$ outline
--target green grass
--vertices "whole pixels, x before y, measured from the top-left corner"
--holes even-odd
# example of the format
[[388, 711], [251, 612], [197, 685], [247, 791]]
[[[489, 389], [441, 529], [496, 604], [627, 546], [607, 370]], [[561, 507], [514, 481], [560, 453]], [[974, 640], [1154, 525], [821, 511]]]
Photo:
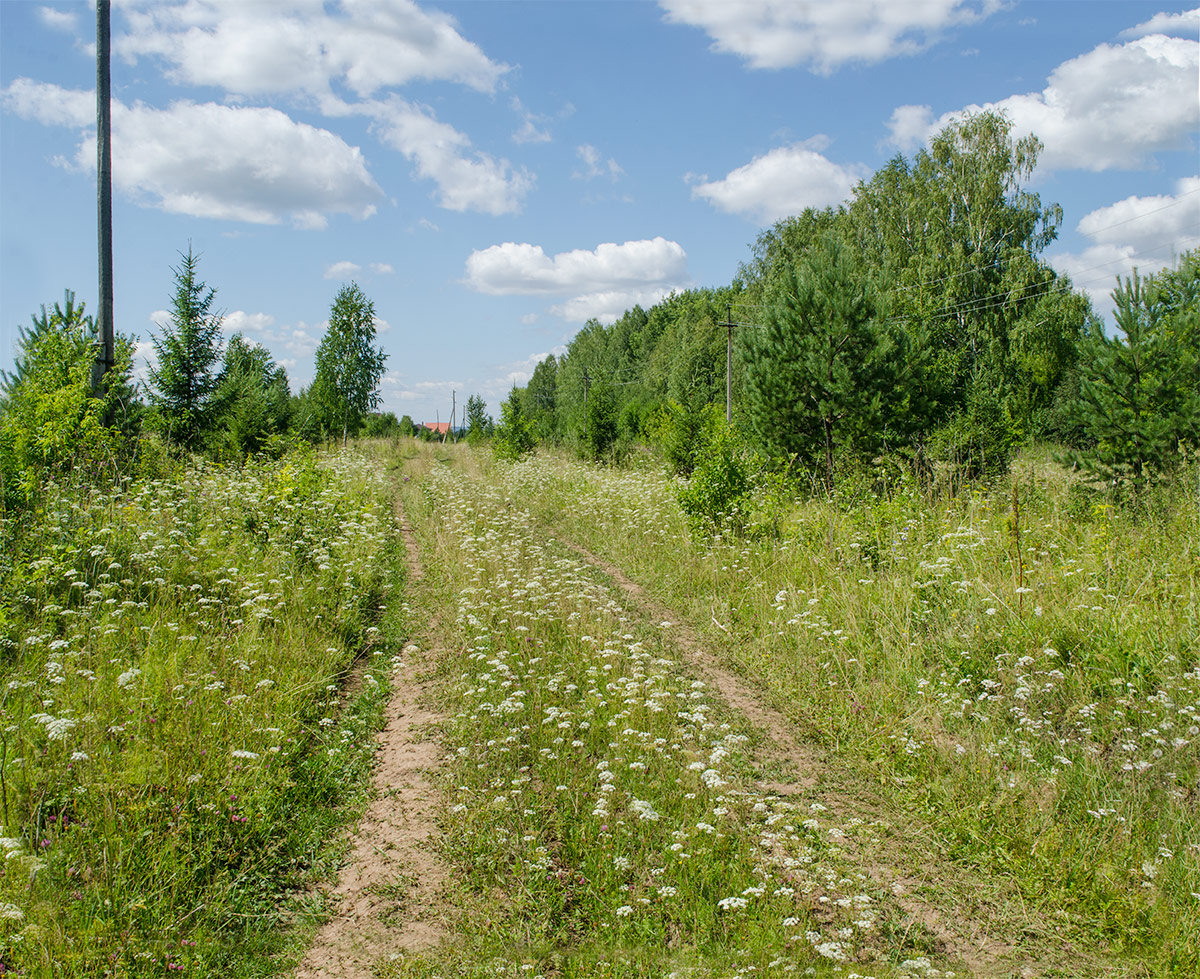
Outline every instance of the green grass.
[[[322, 458], [302, 453], [234, 469], [201, 464], [107, 493], [48, 487], [40, 508], [20, 525], [6, 523], [2, 579], [2, 809], [5, 856], [0, 884], [0, 964], [25, 974], [62, 976], [271, 975], [292, 955], [314, 908], [302, 889], [334, 867], [336, 829], [365, 799], [373, 742], [387, 697], [387, 649], [398, 640], [399, 617], [384, 609], [403, 583], [386, 484], [362, 457], [351, 453]], [[357, 661], [363, 680], [352, 698], [344, 693], [344, 682]]]
[[1124, 509], [1083, 492], [1052, 466], [1031, 458], [1015, 464], [1011, 482], [964, 496], [927, 498], [905, 484], [883, 497], [796, 498], [787, 508], [780, 536], [690, 538], [671, 483], [655, 473], [606, 470], [540, 457], [497, 474], [516, 506], [528, 506], [538, 522], [610, 559], [701, 628], [729, 661], [760, 681], [766, 697], [788, 707], [800, 731], [876, 781], [896, 811], [917, 813], [932, 834], [950, 882], [958, 868], [1007, 881], [1020, 902], [1070, 944], [1131, 975], [1189, 975], [1200, 971], [1200, 751], [1200, 511], [1194, 498], [1177, 492]]
[[[49, 488], [39, 511], [2, 528], [0, 806], [7, 857], [0, 866], [0, 965], [60, 976], [275, 975], [291, 968], [323, 907], [311, 885], [333, 871], [339, 827], [362, 807], [394, 658], [412, 630], [437, 641], [444, 800], [440, 849], [452, 871], [445, 943], [377, 966], [381, 979], [486, 976], [1006, 976], [1193, 976], [1200, 967], [1200, 511], [1180, 490], [1116, 508], [1040, 457], [1019, 460], [1009, 481], [961, 495], [927, 495], [902, 482], [882, 494], [845, 490], [832, 500], [779, 492], [755, 502], [747, 534], [695, 538], [677, 504], [678, 484], [654, 471], [604, 469], [545, 454], [511, 465], [465, 447], [404, 443], [326, 456], [293, 456], [236, 470], [204, 466], [105, 493]], [[675, 631], [627, 604], [610, 579], [576, 555], [572, 541], [620, 567], [791, 720], [821, 770], [781, 794], [760, 787], [794, 775], [756, 767], [756, 733], [685, 666]], [[426, 574], [415, 595], [399, 595], [401, 552], [388, 495], [397, 489], [417, 534]], [[379, 892], [402, 921], [408, 884], [400, 878]]]

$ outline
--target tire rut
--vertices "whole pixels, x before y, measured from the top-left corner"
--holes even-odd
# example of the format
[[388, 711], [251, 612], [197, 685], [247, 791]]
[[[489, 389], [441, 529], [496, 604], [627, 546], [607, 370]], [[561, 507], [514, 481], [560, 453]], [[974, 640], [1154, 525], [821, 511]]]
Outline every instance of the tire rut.
[[[386, 710], [387, 724], [377, 736], [373, 799], [356, 832], [351, 853], [330, 896], [338, 904], [335, 914], [320, 928], [294, 979], [371, 979], [376, 965], [436, 946], [450, 933], [439, 910], [450, 873], [431, 848], [438, 833], [435, 820], [439, 807], [439, 793], [425, 774], [440, 764], [443, 750], [431, 733], [443, 716], [428, 707], [432, 684], [419, 678], [429, 674], [436, 655], [410, 645], [392, 678], [392, 697]], [[396, 516], [405, 544], [409, 585], [424, 577], [414, 534], [397, 499]]]

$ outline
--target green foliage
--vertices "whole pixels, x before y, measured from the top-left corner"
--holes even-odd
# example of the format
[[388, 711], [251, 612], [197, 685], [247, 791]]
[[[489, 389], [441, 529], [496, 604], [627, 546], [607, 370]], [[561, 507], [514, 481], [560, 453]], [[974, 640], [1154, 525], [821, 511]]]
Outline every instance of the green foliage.
[[362, 433], [366, 438], [389, 438], [404, 434], [411, 434], [411, 419], [409, 419], [409, 428], [405, 430], [402, 421], [398, 421], [393, 412], [374, 412], [367, 415], [363, 426]]
[[1200, 449], [1200, 251], [1186, 254], [1178, 269], [1144, 280], [1136, 273], [1113, 290], [1116, 323], [1123, 335], [1110, 337], [1098, 328], [1089, 334], [1080, 363], [1079, 394], [1072, 417], [1094, 446], [1072, 456], [1094, 477], [1116, 487], [1140, 488], [1151, 478], [1173, 471], [1187, 455]]
[[913, 346], [928, 352], [909, 386], [909, 404], [898, 416], [916, 442], [926, 442], [941, 426], [949, 426], [927, 447], [953, 462], [971, 464], [986, 458], [989, 469], [1002, 468], [1013, 445], [1044, 433], [1056, 390], [1073, 363], [1076, 346], [1090, 311], [1086, 299], [1070, 292], [1070, 283], [1036, 258], [1056, 237], [1062, 210], [1025, 189], [1042, 148], [1035, 136], [1013, 140], [1011, 122], [1000, 113], [971, 114], [947, 126], [911, 162], [899, 156], [859, 187], [846, 213], [847, 231], [866, 265], [876, 270], [891, 318], [903, 324]]
[[558, 430], [557, 389], [558, 362], [553, 355], [549, 355], [536, 366], [526, 388], [523, 392], [525, 413], [533, 423], [535, 432], [539, 441], [550, 441], [556, 438]]
[[329, 468], [304, 451], [278, 460], [257, 459], [236, 470], [206, 462], [106, 488], [51, 485], [0, 551], [0, 683], [5, 689], [0, 759], [7, 859], [0, 892], [8, 917], [0, 933], [0, 971], [67, 977], [192, 975], [249, 977], [273, 974], [298, 911], [295, 895], [335, 865], [326, 847], [367, 785], [388, 682], [382, 659], [365, 658], [361, 694], [351, 702], [340, 685], [362, 650], [395, 641], [398, 621], [380, 617], [384, 594], [403, 574], [386, 479], [374, 461], [346, 454]]
[[224, 315], [213, 309], [216, 291], [197, 279], [198, 258], [189, 244], [189, 251], [181, 256], [180, 265], [172, 268], [176, 286], [171, 305], [170, 320], [152, 338], [158, 361], [149, 368], [150, 399], [157, 412], [156, 421], [168, 440], [186, 449], [196, 449], [213, 425], [211, 400], [218, 386], [215, 368], [220, 356], [220, 327]]
[[316, 416], [326, 434], [340, 433], [344, 444], [350, 435], [357, 433], [366, 414], [376, 408], [380, 401], [378, 387], [383, 374], [387, 355], [374, 345], [376, 334], [374, 305], [354, 282], [339, 290], [332, 305], [328, 329], [316, 353], [315, 377], [309, 395], [314, 404]]
[[616, 393], [611, 385], [602, 380], [594, 380], [590, 383], [586, 406], [584, 428], [580, 436], [580, 442], [585, 456], [592, 459], [602, 459], [609, 453], [617, 439], [618, 410]]
[[495, 428], [493, 422], [486, 410], [486, 403], [480, 395], [475, 394], [468, 397], [464, 413], [467, 430], [467, 439], [472, 444], [477, 444], [490, 436]]
[[780, 270], [770, 286], [765, 328], [752, 332], [743, 349], [746, 362], [746, 412], [751, 425], [769, 452], [784, 456], [795, 455], [810, 464], [822, 459], [827, 488], [832, 489], [835, 452], [859, 458], [875, 450], [885, 431], [887, 395], [895, 392], [898, 360], [903, 356], [899, 333], [878, 322], [875, 290], [845, 245], [830, 233], [811, 244], [795, 263]]
[[[903, 455], [923, 475], [937, 462], [969, 478], [1003, 471], [1014, 448], [1038, 437], [1079, 434], [1065, 413], [1081, 340], [1092, 314], [1088, 300], [1039, 258], [1062, 224], [1061, 209], [1028, 189], [1042, 145], [1034, 136], [1014, 138], [1010, 121], [1002, 114], [981, 111], [952, 122], [911, 160], [898, 156], [857, 187], [851, 201], [841, 209], [807, 210], [782, 220], [760, 234], [730, 287], [677, 292], [648, 309], [633, 307], [609, 327], [590, 320], [571, 340], [564, 355], [542, 362], [526, 390], [524, 407], [540, 440], [579, 439], [584, 429], [584, 374], [612, 382], [620, 438], [646, 437], [646, 409], [627, 406], [674, 401], [692, 411], [726, 398], [726, 309], [744, 328], [734, 332], [733, 398], [763, 451], [823, 466], [827, 486], [838, 468], [852, 468], [882, 451]], [[810, 323], [804, 331], [786, 327], [784, 321]]]
[[695, 454], [705, 437], [705, 421], [711, 418], [711, 413], [703, 410], [691, 412], [677, 401], [669, 400], [657, 409], [648, 426], [651, 436], [661, 450], [669, 471], [676, 476], [690, 476], [695, 466]]
[[709, 405], [701, 411], [697, 427], [699, 435], [691, 455], [692, 467], [691, 477], [678, 491], [679, 504], [694, 532], [701, 535], [709, 535], [714, 530], [731, 530], [738, 534], [746, 527], [750, 514], [750, 502], [755, 483], [754, 476], [755, 467], [749, 450], [740, 434], [725, 421], [722, 411], [717, 405]]
[[246, 341], [241, 334], [235, 334], [227, 344], [223, 365], [212, 400], [213, 431], [208, 440], [217, 454], [240, 458], [269, 448], [276, 456], [282, 451], [290, 426], [293, 407], [286, 372], [276, 365], [266, 348]]
[[116, 362], [97, 397], [93, 391], [92, 378], [97, 332], [93, 318], [84, 314], [84, 304], [75, 305], [73, 293], [66, 292], [65, 307], [56, 304], [53, 311], [34, 318], [33, 329], [21, 332], [14, 372], [4, 376], [4, 403], [0, 421], [0, 509], [19, 507], [33, 499], [46, 479], [73, 481], [92, 480], [106, 472], [111, 478], [128, 447], [121, 429], [111, 422], [123, 418], [130, 390], [132, 340], [117, 337]]
[[415, 431], [415, 424], [410, 415], [406, 414], [401, 416], [398, 424], [399, 434], [403, 436], [412, 436]]
[[522, 392], [515, 386], [501, 406], [501, 419], [496, 429], [492, 444], [495, 454], [502, 459], [515, 460], [531, 451], [536, 443], [536, 437], [532, 420], [524, 412]]

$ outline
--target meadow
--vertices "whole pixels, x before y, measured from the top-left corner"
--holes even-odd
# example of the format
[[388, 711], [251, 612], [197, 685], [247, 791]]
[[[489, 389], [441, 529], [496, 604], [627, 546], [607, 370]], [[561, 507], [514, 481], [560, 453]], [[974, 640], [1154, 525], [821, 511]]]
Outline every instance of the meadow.
[[186, 466], [164, 462], [150, 475], [110, 490], [48, 485], [35, 508], [5, 520], [0, 619], [3, 670], [0, 772], [4, 859], [0, 868], [0, 972], [31, 976], [268, 975], [285, 968], [303, 941], [314, 898], [306, 886], [337, 868], [337, 827], [361, 806], [388, 683], [390, 636], [399, 626], [403, 566], [397, 559], [388, 479], [356, 455], [325, 457], [299, 450], [281, 459], [232, 468], [195, 461]]
[[[1200, 516], [1189, 490], [1124, 509], [1084, 489], [1045, 456], [1026, 455], [1001, 484], [951, 495], [924, 492], [907, 482], [818, 497], [769, 495], [744, 534], [695, 536], [678, 506], [678, 484], [654, 467], [603, 468], [544, 453], [511, 465], [443, 447], [408, 461], [407, 498], [458, 613], [445, 689], [459, 722], [448, 731], [446, 847], [465, 879], [464, 912], [475, 925], [466, 948], [396, 974], [695, 975], [854, 974], [1130, 976], [1194, 975], [1200, 967], [1200, 837], [1197, 818], [1200, 717]], [[708, 652], [743, 675], [811, 747], [807, 772], [764, 770], [755, 757], [756, 732], [689, 671], [668, 623], [639, 613], [598, 565], [619, 569], [701, 636]]]
[[[508, 463], [481, 449], [398, 440], [230, 468], [198, 463], [104, 493], [50, 488], [40, 509], [6, 531], [4, 574], [3, 860], [0, 961], [6, 971], [65, 976], [286, 975], [326, 907], [315, 884], [335, 874], [344, 826], [364, 804], [376, 729], [410, 641], [438, 651], [431, 676], [442, 716], [438, 850], [453, 876], [440, 913], [451, 927], [443, 944], [377, 964], [379, 978], [468, 976], [743, 977], [1191, 976], [1200, 972], [1200, 522], [1194, 480], [1128, 507], [1086, 490], [1045, 455], [1025, 454], [1003, 481], [950, 494], [901, 480], [844, 485], [831, 498], [766, 483], [740, 533], [698, 533], [678, 505], [679, 482], [650, 460], [605, 468], [546, 451]], [[722, 669], [788, 727], [789, 749], [717, 692]], [[405, 581], [394, 501], [413, 528], [425, 574]], [[405, 882], [388, 891], [402, 909]]]

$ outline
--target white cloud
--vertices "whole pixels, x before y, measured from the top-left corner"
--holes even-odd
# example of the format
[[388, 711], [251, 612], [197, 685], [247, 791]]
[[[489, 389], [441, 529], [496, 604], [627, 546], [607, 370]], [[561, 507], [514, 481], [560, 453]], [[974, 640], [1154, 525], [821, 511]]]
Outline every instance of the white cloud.
[[636, 290], [613, 290], [583, 294], [550, 307], [549, 311], [569, 322], [583, 322], [593, 318], [606, 325], [613, 323], [636, 304], [648, 309], [678, 290], [680, 286], [663, 286], [648, 289]]
[[339, 261], [327, 267], [324, 273], [324, 278], [329, 279], [348, 279], [360, 272], [362, 267], [350, 261]]
[[1156, 14], [1147, 21], [1121, 33], [1121, 37], [1142, 37], [1150, 34], [1183, 35], [1194, 39], [1200, 31], [1200, 7], [1175, 14], [1162, 12]]
[[236, 310], [225, 314], [222, 324], [222, 329], [229, 334], [239, 333], [246, 334], [262, 334], [269, 330], [275, 324], [275, 317], [266, 313], [247, 313], [241, 310]]
[[648, 240], [601, 244], [591, 251], [575, 250], [548, 257], [540, 246], [509, 242], [471, 253], [467, 261], [466, 284], [474, 290], [491, 295], [555, 295], [568, 297], [565, 302], [552, 306], [550, 311], [570, 321], [582, 321], [593, 317], [610, 322], [637, 302], [649, 306], [687, 283], [687, 256], [680, 244], [660, 237]]
[[963, 113], [987, 110], [1002, 110], [1013, 121], [1015, 134], [1035, 133], [1046, 146], [1038, 162], [1043, 169], [1127, 169], [1143, 167], [1153, 152], [1187, 148], [1200, 128], [1200, 101], [1197, 97], [1197, 76], [1200, 71], [1200, 42], [1154, 34], [1120, 45], [1101, 44], [1092, 51], [1059, 65], [1051, 74], [1044, 90], [949, 112], [935, 120], [928, 106], [903, 105], [894, 110], [890, 124], [892, 144], [911, 150]]
[[552, 138], [546, 124], [549, 120], [544, 116], [532, 112], [526, 108], [518, 97], [514, 96], [510, 102], [510, 106], [522, 119], [522, 125], [512, 136], [514, 142], [520, 144], [549, 142]]
[[1002, 6], [1002, 1], [927, 0], [900, 3], [893, 0], [855, 0], [851, 2], [782, 3], [775, 0], [658, 0], [666, 12], [666, 21], [700, 27], [713, 39], [712, 50], [741, 56], [752, 68], [775, 69], [805, 65], [818, 74], [828, 74], [847, 63], [875, 63], [894, 57], [919, 53], [938, 40], [947, 29], [983, 19]]
[[489, 60], [477, 46], [460, 36], [451, 17], [438, 11], [424, 10], [408, 0], [380, 3], [373, 0], [349, 0], [327, 5], [316, 0], [262, 3], [230, 3], [217, 0], [190, 0], [186, 3], [131, 3], [124, 9], [131, 30], [114, 40], [114, 51], [131, 61], [143, 56], [160, 56], [168, 65], [168, 76], [179, 83], [218, 86], [234, 94], [251, 95], [302, 91], [317, 96], [329, 93], [337, 82], [362, 97], [415, 80], [450, 80], [490, 93], [509, 68]]
[[72, 33], [76, 30], [77, 24], [76, 15], [67, 11], [51, 7], [38, 7], [38, 14], [39, 18], [45, 26], [53, 30]]
[[810, 147], [825, 144], [819, 137], [817, 143], [797, 144], [775, 149], [728, 174], [721, 180], [700, 183], [692, 188], [692, 196], [703, 198], [723, 211], [744, 215], [765, 226], [781, 218], [799, 213], [807, 207], [822, 208], [839, 204], [850, 196], [858, 181], [870, 175], [868, 168], [857, 164], [841, 165], [830, 160]]
[[[158, 356], [152, 341], [135, 341], [132, 358], [133, 376], [135, 382], [147, 388], [150, 382], [150, 370], [158, 368]], [[160, 313], [154, 313], [151, 318], [153, 320]]]
[[378, 275], [392, 275], [395, 271], [392, 265], [386, 263], [372, 262], [369, 266], [372, 272]]
[[431, 110], [414, 105], [397, 96], [383, 102], [364, 103], [359, 109], [347, 106], [347, 111], [365, 111], [375, 119], [373, 127], [383, 140], [401, 152], [414, 163], [418, 177], [433, 180], [437, 185], [436, 199], [439, 205], [453, 211], [475, 211], [495, 215], [518, 212], [534, 182], [534, 176], [523, 168], [517, 170], [505, 159], [497, 160], [485, 153], [472, 150], [469, 138], [449, 125], [438, 121]]
[[573, 178], [578, 179], [590, 180], [600, 176], [607, 176], [615, 183], [625, 172], [611, 156], [607, 161], [602, 163], [601, 158], [602, 154], [593, 146], [589, 144], [577, 146], [577, 155], [584, 164], [586, 169], [572, 174]]
[[29, 78], [19, 77], [0, 93], [5, 107], [23, 118], [35, 120], [45, 125], [56, 125], [83, 128], [96, 124], [96, 99], [94, 91], [64, 89], [56, 85], [39, 82]]
[[[347, 214], [360, 219], [371, 215], [382, 192], [366, 168], [361, 152], [328, 131], [295, 121], [278, 109], [246, 107], [179, 101], [164, 109], [112, 102], [114, 185], [137, 201], [172, 213], [266, 224], [289, 218], [299, 227], [324, 228], [329, 214]], [[17, 114], [50, 125], [64, 125], [82, 130], [74, 165], [86, 171], [95, 167], [94, 94], [20, 78], [3, 91], [4, 104]]]
[[605, 287], [631, 287], [680, 282], [686, 276], [686, 253], [678, 243], [657, 237], [651, 240], [631, 241], [621, 244], [603, 243], [593, 250], [575, 250], [548, 257], [538, 245], [509, 242], [473, 252], [467, 261], [467, 284], [477, 291], [494, 295], [541, 294], [562, 294], [594, 290]]
[[1200, 177], [1193, 176], [1178, 181], [1173, 195], [1133, 196], [1090, 212], [1081, 219], [1075, 229], [1093, 242], [1081, 252], [1046, 255], [1055, 270], [1071, 276], [1074, 285], [1088, 293], [1097, 311], [1106, 316], [1112, 309], [1110, 294], [1118, 277], [1128, 277], [1136, 267], [1144, 275], [1171, 265], [1185, 252], [1200, 247]]

